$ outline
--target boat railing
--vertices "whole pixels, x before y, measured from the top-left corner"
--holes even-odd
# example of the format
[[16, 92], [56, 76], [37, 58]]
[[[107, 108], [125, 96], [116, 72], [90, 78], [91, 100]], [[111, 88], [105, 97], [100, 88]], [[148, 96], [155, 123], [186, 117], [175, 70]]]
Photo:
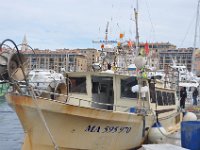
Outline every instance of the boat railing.
[[[81, 98], [68, 95], [56, 93], [54, 92], [50, 92], [46, 90], [33, 89], [37, 96], [38, 91], [39, 92], [41, 92], [54, 96], [52, 97], [56, 97], [53, 99], [49, 97], [36, 96], [38, 97], [44, 99], [53, 100], [53, 101], [61, 103], [66, 104], [76, 105], [80, 107], [82, 106], [83, 107], [88, 107], [88, 106], [92, 108], [99, 108], [97, 107], [92, 106], [92, 104], [95, 104], [103, 106], [109, 106], [113, 107], [112, 111], [117, 111], [117, 108], [123, 108], [123, 111], [121, 112], [130, 112], [130, 109], [133, 107], [127, 106], [112, 104], [97, 102], [90, 100], [88, 100]], [[90, 105], [82, 105], [83, 102], [86, 102]], [[56, 99], [57, 95], [58, 97], [62, 97], [62, 100]], [[70, 103], [75, 100], [76, 100], [77, 100], [77, 103]], [[64, 98], [64, 102], [63, 100]], [[99, 109], [101, 109], [100, 107]]]

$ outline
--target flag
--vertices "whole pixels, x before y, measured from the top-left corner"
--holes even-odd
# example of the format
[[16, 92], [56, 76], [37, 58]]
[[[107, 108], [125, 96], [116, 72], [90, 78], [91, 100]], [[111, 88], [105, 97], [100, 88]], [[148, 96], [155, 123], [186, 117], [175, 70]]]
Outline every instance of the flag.
[[117, 46], [121, 46], [121, 42], [119, 42], [118, 41]]
[[131, 40], [128, 41], [128, 46], [131, 47], [132, 47], [133, 44]]
[[121, 40], [124, 36], [124, 34], [120, 33], [120, 38]]
[[104, 44], [103, 45], [102, 43], [101, 48], [104, 49]]
[[144, 46], [145, 52], [147, 56], [149, 53], [149, 46], [147, 42], [146, 42]]

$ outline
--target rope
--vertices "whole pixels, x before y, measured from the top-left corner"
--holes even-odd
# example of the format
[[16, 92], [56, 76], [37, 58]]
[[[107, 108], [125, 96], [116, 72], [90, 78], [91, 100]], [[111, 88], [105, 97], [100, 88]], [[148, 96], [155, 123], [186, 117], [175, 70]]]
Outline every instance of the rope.
[[55, 150], [59, 150], [59, 148], [55, 141], [55, 140], [52, 134], [51, 133], [50, 129], [49, 129], [44, 117], [44, 115], [43, 115], [41, 110], [39, 108], [36, 102], [37, 99], [33, 89], [34, 88], [30, 87], [31, 91], [31, 96], [35, 105], [40, 117], [41, 117], [42, 120], [49, 135], [52, 142], [54, 146], [54, 148]]
[[[182, 138], [171, 137], [162, 132], [160, 128], [158, 128], [158, 129], [162, 135], [166, 137], [167, 138], [171, 139], [180, 140]], [[159, 126], [159, 125], [156, 118], [157, 118], [154, 112], [153, 111], [152, 109], [152, 113], [154, 117], [154, 120], [157, 126]]]
[[[46, 122], [44, 116], [38, 106], [36, 102], [37, 99], [33, 89], [34, 88], [30, 87], [30, 92], [29, 90], [27, 91], [31, 96], [38, 112], [40, 117], [41, 117], [42, 120], [49, 135], [52, 142], [54, 146], [55, 150], [59, 150], [58, 145], [56, 144], [54, 139], [51, 133], [49, 128], [48, 127]], [[10, 39], [8, 39], [4, 40], [1, 44], [0, 42], [0, 49], [2, 49], [2, 45], [4, 45], [4, 43], [8, 41], [12, 43], [16, 49], [17, 55], [17, 60], [19, 63], [19, 67], [21, 68], [23, 76], [24, 76], [25, 85], [28, 87], [29, 87], [28, 78], [27, 80], [26, 76], [23, 66], [23, 61], [22, 61], [18, 47], [15, 43], [15, 42]]]

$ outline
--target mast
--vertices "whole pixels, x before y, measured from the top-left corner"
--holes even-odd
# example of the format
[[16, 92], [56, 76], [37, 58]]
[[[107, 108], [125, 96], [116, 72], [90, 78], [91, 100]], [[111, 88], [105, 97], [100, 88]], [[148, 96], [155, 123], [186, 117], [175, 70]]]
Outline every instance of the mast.
[[198, 1], [197, 10], [197, 14], [196, 19], [195, 30], [194, 43], [192, 55], [192, 66], [191, 71], [196, 74], [195, 68], [194, 65], [195, 67], [194, 63], [195, 61], [194, 60], [195, 56], [196, 44], [197, 34], [197, 30], [199, 23], [199, 14], [200, 0]]
[[108, 39], [108, 32], [109, 22], [107, 22], [105, 33], [105, 41], [107, 45]]
[[136, 2], [136, 8], [134, 8], [135, 18], [135, 23], [136, 31], [136, 35], [135, 40], [136, 38], [136, 45], [135, 43], [136, 47], [136, 57], [139, 53], [139, 37], [138, 24], [138, 0]]

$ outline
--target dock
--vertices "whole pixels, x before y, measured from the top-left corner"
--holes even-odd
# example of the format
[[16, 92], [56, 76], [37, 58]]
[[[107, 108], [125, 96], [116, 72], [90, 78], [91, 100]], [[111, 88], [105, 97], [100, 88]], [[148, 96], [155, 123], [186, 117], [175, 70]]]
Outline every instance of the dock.
[[180, 147], [175, 145], [169, 144], [145, 144], [147, 145], [143, 145], [139, 150], [188, 150], [188, 149]]

